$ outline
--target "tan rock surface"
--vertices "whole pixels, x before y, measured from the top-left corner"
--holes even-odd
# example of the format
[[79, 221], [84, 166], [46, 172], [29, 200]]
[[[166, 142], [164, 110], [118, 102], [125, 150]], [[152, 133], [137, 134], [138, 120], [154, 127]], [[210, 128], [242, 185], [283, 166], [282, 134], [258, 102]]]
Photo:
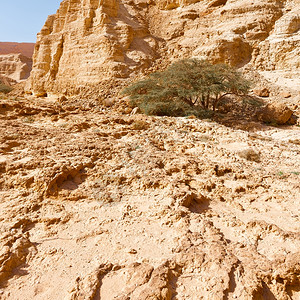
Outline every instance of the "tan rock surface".
[[8, 77], [4, 76], [1, 76], [0, 74], [0, 83], [4, 84], [5, 85], [10, 86], [16, 84], [16, 81]]
[[[126, 82], [166, 65], [173, 60], [185, 57], [196, 56], [241, 67], [261, 86], [268, 88], [271, 102], [283, 91], [290, 93], [282, 107], [291, 107], [297, 116], [300, 111], [297, 82], [299, 49], [298, 0], [286, 1], [264, 0], [224, 0], [202, 1], [192, 0], [126, 1], [63, 0], [55, 15], [49, 17], [38, 36], [33, 61], [33, 68], [26, 90], [36, 96], [49, 96], [38, 100], [33, 97], [28, 100], [0, 100], [0, 300], [59, 299], [179, 300], [260, 299], [300, 300], [300, 294], [300, 184], [300, 129], [296, 126], [276, 128], [257, 123], [254, 117], [260, 106], [275, 107], [254, 97], [242, 99], [250, 105], [231, 97], [222, 107], [224, 115], [218, 114], [214, 121], [194, 118], [148, 117], [129, 107], [126, 100], [113, 97]], [[277, 107], [276, 112], [285, 113]]]
[[29, 77], [32, 66], [32, 59], [25, 56], [21, 54], [8, 54], [4, 55], [0, 55], [0, 76], [7, 79], [12, 81], [19, 82], [28, 78]]
[[258, 67], [264, 70], [279, 70], [290, 69], [299, 71], [300, 63], [299, 59], [300, 51], [299, 42], [300, 44], [300, 1], [298, 0], [294, 2], [287, 1], [283, 11], [283, 14], [276, 22], [273, 30], [268, 38], [260, 43], [255, 51], [257, 51], [254, 61]]
[[[189, 118], [153, 117], [120, 114], [112, 107], [100, 107], [91, 102], [72, 103], [65, 98], [62, 102], [29, 100], [0, 100], [0, 298], [4, 300], [29, 299], [136, 299], [287, 299], [298, 300], [300, 296], [300, 234], [299, 186], [300, 162], [300, 129], [296, 127], [281, 129], [256, 124], [259, 129], [248, 131], [224, 126], [214, 122]], [[240, 155], [248, 150], [251, 155]], [[253, 152], [260, 158], [254, 159]]]
[[269, 123], [273, 123], [281, 125], [286, 124], [290, 119], [293, 113], [292, 110], [282, 103], [271, 103], [273, 104], [269, 104], [260, 111], [258, 113], [259, 119], [262, 121]]
[[63, 0], [56, 14], [49, 17], [38, 36], [35, 50], [33, 70], [27, 90], [37, 96], [47, 94], [83, 95], [96, 98], [113, 94], [117, 82], [123, 82], [125, 78], [131, 78], [164, 66], [173, 60], [193, 56], [210, 59], [215, 62], [224, 62], [239, 67], [246, 66], [260, 71], [263, 75], [268, 77], [268, 72], [276, 70], [279, 77], [278, 84], [283, 84], [282, 79], [299, 73], [299, 0], [286, 1], [264, 0], [244, 1], [230, 0], [199, 1], [195, 0], [162, 0], [154, 1], [142, 0], [126, 1], [111, 1]]

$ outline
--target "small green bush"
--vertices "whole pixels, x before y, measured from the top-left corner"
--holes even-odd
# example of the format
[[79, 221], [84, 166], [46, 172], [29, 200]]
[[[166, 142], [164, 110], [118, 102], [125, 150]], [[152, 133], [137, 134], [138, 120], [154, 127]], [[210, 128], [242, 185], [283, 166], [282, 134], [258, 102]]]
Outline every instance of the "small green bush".
[[191, 109], [190, 108], [190, 107], [184, 103], [177, 101], [142, 101], [139, 106], [142, 111], [146, 114], [148, 115], [167, 116], [187, 116], [187, 110]]
[[248, 105], [254, 107], [260, 108], [260, 107], [264, 106], [264, 101], [263, 101], [260, 99], [248, 96], [249, 97], [245, 97], [242, 102], [243, 104]]
[[6, 85], [2, 83], [0, 83], [0, 93], [5, 93], [6, 94], [10, 92], [11, 90], [12, 92], [12, 88], [11, 87]]
[[144, 113], [152, 115], [181, 116], [192, 114], [196, 115], [202, 111], [211, 109], [215, 111], [220, 101], [228, 94], [243, 95], [247, 94], [250, 87], [250, 83], [242, 77], [242, 75], [234, 69], [224, 64], [220, 64], [214, 65], [205, 60], [191, 59], [184, 59], [176, 62], [169, 66], [165, 71], [152, 73], [146, 78], [131, 84], [123, 90], [123, 94], [129, 95], [132, 106], [138, 106]]

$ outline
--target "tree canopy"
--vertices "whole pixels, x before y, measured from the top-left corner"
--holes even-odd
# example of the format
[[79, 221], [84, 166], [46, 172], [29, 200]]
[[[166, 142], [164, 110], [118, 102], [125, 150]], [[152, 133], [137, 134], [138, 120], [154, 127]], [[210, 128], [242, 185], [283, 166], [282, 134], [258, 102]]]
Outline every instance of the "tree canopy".
[[180, 103], [187, 105], [191, 107], [199, 106], [206, 110], [211, 109], [216, 110], [220, 101], [224, 96], [229, 94], [244, 95], [248, 93], [250, 86], [249, 82], [243, 78], [242, 74], [228, 65], [222, 64], [212, 64], [205, 60], [201, 60], [193, 58], [181, 60], [173, 63], [164, 71], [152, 73], [146, 78], [133, 83], [124, 89], [123, 93], [128, 95], [134, 105], [138, 106], [143, 110], [144, 107], [150, 104], [154, 105], [158, 103], [166, 105], [172, 105]]

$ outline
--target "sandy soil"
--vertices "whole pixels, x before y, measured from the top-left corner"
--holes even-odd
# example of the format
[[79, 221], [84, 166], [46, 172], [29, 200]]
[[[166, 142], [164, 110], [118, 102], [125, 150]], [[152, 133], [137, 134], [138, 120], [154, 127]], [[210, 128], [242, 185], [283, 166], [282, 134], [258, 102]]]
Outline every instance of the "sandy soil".
[[52, 299], [282, 299], [300, 300], [300, 180], [300, 128], [296, 126], [284, 127], [269, 127], [258, 123], [249, 131], [226, 126], [210, 120], [164, 117], [130, 116], [109, 108], [89, 107], [88, 103], [77, 106], [42, 100], [0, 100], [0, 298], [4, 300]]

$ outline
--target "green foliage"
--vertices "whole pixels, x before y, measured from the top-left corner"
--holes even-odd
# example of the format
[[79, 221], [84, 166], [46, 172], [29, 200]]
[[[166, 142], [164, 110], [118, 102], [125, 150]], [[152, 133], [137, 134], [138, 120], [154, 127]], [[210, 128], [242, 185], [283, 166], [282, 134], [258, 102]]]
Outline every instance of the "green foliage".
[[247, 97], [245, 97], [242, 102], [243, 104], [253, 106], [251, 107], [256, 107], [258, 108], [264, 106], [265, 104], [263, 100], [249, 96]]
[[0, 83], [0, 93], [5, 93], [5, 94], [10, 92], [11, 90], [12, 92], [12, 88], [8, 86], [3, 84], [4, 83]]
[[176, 116], [180, 116], [199, 113], [201, 110], [216, 109], [220, 100], [227, 94], [234, 94], [238, 95], [247, 93], [250, 87], [249, 82], [244, 79], [241, 74], [231, 67], [224, 64], [220, 64], [214, 65], [204, 60], [192, 59], [185, 59], [176, 62], [169, 66], [165, 71], [152, 73], [146, 78], [132, 84], [123, 90], [123, 93], [129, 95], [132, 105], [137, 106], [146, 114]]
[[284, 177], [284, 173], [281, 171], [279, 171], [278, 174], [278, 176], [282, 177], [283, 175]]
[[142, 111], [146, 114], [148, 115], [167, 116], [185, 116], [189, 114], [193, 114], [192, 110], [190, 106], [182, 102], [178, 101], [143, 101], [139, 106]]

